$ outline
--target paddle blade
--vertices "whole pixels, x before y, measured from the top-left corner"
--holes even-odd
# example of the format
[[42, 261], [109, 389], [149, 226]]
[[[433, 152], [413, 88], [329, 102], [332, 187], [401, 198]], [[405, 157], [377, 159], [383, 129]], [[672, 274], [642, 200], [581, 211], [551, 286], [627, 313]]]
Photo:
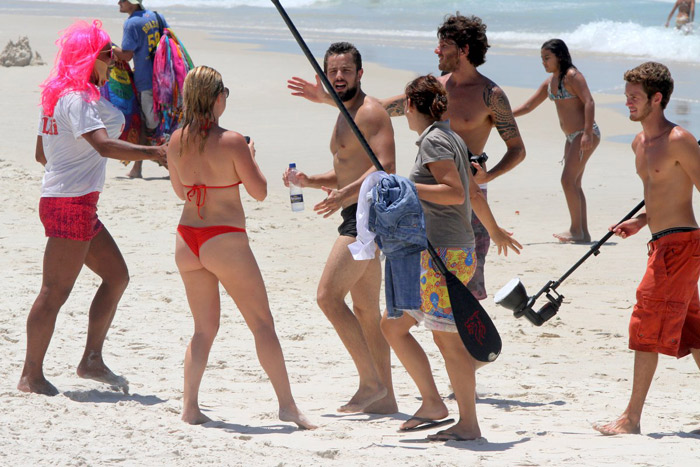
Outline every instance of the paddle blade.
[[491, 319], [480, 303], [460, 280], [452, 274], [448, 272], [445, 277], [454, 318], [460, 336], [465, 346], [474, 359], [483, 362], [492, 362], [499, 356], [502, 348], [502, 343], [499, 333]]

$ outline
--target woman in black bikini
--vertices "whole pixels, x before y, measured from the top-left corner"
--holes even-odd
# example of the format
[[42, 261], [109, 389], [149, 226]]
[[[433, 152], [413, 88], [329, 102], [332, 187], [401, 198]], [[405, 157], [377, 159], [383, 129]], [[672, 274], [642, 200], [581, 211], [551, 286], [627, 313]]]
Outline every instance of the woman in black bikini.
[[276, 334], [263, 279], [250, 247], [245, 229], [245, 217], [239, 190], [241, 184], [252, 198], [261, 201], [267, 196], [267, 183], [254, 158], [255, 152], [253, 143], [247, 144], [242, 134], [219, 127], [219, 118], [225, 110], [229, 91], [224, 87], [220, 73], [212, 68], [201, 66], [190, 71], [184, 82], [184, 114], [181, 128], [173, 133], [168, 150], [169, 173], [175, 193], [185, 201], [176, 238], [175, 259], [184, 284], [194, 321], [194, 334], [186, 352], [182, 419], [189, 424], [200, 424], [211, 420], [199, 409], [198, 391], [211, 347], [219, 327], [220, 311], [219, 282], [223, 285], [236, 304], [253, 334], [259, 361], [270, 379], [279, 401], [280, 420], [293, 422], [305, 429], [315, 428], [298, 409], [292, 395], [282, 351]]
[[532, 111], [549, 97], [555, 104], [561, 128], [566, 137], [563, 162], [564, 166], [561, 178], [561, 182], [570, 214], [571, 222], [569, 230], [554, 235], [560, 242], [581, 243], [590, 242], [591, 238], [588, 228], [586, 199], [582, 187], [582, 178], [586, 164], [600, 142], [600, 131], [595, 121], [595, 103], [583, 75], [573, 64], [566, 44], [559, 39], [553, 39], [544, 43], [541, 49], [541, 59], [546, 72], [551, 74], [525, 103], [512, 111], [516, 118]]

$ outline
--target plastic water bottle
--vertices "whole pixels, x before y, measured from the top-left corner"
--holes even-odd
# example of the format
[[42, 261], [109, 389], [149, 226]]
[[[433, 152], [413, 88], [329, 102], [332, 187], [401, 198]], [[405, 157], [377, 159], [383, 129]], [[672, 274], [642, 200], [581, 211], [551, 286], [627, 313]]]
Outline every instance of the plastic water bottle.
[[296, 212], [304, 210], [304, 205], [302, 189], [298, 181], [297, 177], [296, 164], [291, 162], [289, 165], [290, 172], [288, 177], [290, 193], [291, 209]]

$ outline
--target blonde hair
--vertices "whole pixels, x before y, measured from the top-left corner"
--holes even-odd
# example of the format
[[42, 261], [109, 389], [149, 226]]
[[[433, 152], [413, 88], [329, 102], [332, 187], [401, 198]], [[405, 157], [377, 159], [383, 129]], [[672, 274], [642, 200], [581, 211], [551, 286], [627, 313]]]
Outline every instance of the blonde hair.
[[181, 155], [183, 146], [188, 146], [198, 141], [199, 145], [198, 150], [202, 153], [211, 127], [215, 120], [213, 109], [217, 98], [225, 89], [220, 72], [206, 66], [199, 66], [189, 71], [184, 81], [183, 92], [183, 102], [182, 133], [183, 137], [180, 149]]

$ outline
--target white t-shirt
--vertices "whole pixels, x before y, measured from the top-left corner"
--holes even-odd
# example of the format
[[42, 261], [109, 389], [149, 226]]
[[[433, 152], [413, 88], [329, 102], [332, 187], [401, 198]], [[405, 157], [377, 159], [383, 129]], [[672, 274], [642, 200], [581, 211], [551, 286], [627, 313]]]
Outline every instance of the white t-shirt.
[[47, 160], [41, 191], [41, 197], [78, 197], [96, 191], [101, 192], [104, 184], [107, 159], [101, 156], [81, 135], [104, 127], [110, 138], [119, 138], [124, 128], [124, 116], [119, 110], [103, 97], [94, 102], [86, 102], [81, 92], [71, 92], [60, 98], [56, 105], [53, 117], [46, 117], [42, 114], [39, 123], [38, 133], [42, 138], [44, 152]]

